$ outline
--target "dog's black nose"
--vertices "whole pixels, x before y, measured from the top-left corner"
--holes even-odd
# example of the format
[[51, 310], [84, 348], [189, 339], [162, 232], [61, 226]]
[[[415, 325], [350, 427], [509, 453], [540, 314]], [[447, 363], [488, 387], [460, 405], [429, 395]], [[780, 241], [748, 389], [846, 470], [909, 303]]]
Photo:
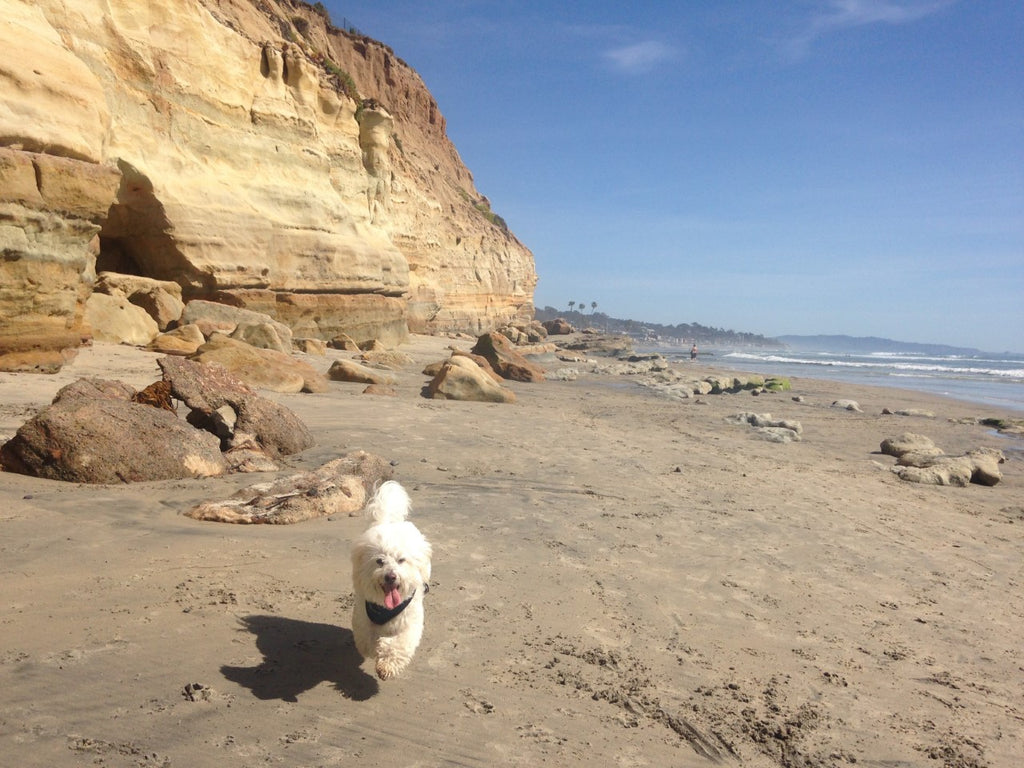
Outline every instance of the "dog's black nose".
[[393, 572], [388, 572], [384, 577], [384, 581], [389, 584], [391, 584], [397, 581], [397, 575]]

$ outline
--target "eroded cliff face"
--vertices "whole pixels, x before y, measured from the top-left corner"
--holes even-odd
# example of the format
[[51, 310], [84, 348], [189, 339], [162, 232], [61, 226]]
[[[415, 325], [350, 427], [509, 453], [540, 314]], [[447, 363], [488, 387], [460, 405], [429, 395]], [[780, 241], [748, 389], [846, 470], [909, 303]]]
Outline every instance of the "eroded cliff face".
[[89, 337], [82, 307], [98, 271], [122, 272], [178, 282], [185, 298], [212, 298], [271, 313], [301, 336], [331, 338], [339, 333], [396, 343], [411, 331], [484, 330], [531, 315], [536, 274], [531, 253], [489, 211], [445, 132], [444, 120], [420, 77], [382, 44], [336, 30], [310, 6], [289, 0], [9, 0], [0, 23], [0, 354], [5, 368], [59, 365], [62, 351]]

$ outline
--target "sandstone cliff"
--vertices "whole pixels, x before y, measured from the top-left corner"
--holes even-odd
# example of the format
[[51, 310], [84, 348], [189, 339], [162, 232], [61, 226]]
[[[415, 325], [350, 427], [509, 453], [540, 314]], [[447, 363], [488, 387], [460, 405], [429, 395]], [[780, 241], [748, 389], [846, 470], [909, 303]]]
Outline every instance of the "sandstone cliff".
[[484, 330], [531, 316], [536, 277], [532, 255], [491, 212], [446, 134], [444, 120], [421, 78], [384, 44], [336, 29], [312, 5], [289, 0], [10, 0], [0, 23], [0, 367], [49, 367], [91, 334], [83, 308], [98, 271], [120, 272], [176, 282], [185, 299], [212, 298], [269, 313], [303, 336], [327, 338], [344, 332], [355, 338], [399, 342], [407, 331]]

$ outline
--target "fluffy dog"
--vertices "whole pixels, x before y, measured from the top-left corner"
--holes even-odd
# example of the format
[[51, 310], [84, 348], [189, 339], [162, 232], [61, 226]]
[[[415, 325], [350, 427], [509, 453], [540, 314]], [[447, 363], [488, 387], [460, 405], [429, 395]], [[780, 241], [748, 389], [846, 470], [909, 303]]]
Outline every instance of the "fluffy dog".
[[397, 676], [409, 664], [422, 636], [424, 617], [423, 596], [427, 592], [431, 571], [431, 546], [414, 524], [406, 520], [410, 509], [410, 499], [404, 488], [394, 480], [383, 483], [367, 506], [367, 511], [373, 522], [352, 548], [354, 601], [352, 627], [357, 649], [364, 658], [375, 659], [375, 672], [382, 681]]

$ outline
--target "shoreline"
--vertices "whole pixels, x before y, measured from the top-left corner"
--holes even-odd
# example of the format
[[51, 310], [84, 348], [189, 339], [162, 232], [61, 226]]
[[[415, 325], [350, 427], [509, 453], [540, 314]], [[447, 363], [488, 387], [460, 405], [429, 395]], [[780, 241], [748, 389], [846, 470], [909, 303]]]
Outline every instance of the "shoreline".
[[[361, 385], [335, 383], [323, 394], [271, 395], [308, 423], [318, 445], [287, 460], [281, 474], [310, 469], [349, 450], [364, 449], [389, 459], [413, 500], [413, 519], [434, 545], [435, 559], [423, 644], [406, 674], [378, 684], [351, 649], [348, 544], [364, 527], [360, 518], [326, 518], [285, 526], [237, 526], [188, 520], [182, 511], [269, 478], [266, 474], [117, 486], [82, 486], [0, 473], [0, 552], [6, 611], [0, 626], [0, 717], [7, 725], [0, 747], [18, 765], [174, 765], [407, 765], [412, 749], [424, 764], [762, 766], [895, 762], [907, 766], [1009, 767], [1023, 749], [1019, 638], [1024, 628], [1022, 458], [1010, 450], [998, 486], [957, 488], [914, 485], [895, 478], [879, 441], [907, 431], [929, 435], [949, 454], [984, 446], [1005, 449], [1007, 439], [970, 420], [1009, 415], [997, 409], [919, 392], [794, 377], [792, 393], [711, 395], [678, 402], [637, 384], [635, 377], [583, 373], [574, 381], [512, 384], [516, 404], [424, 400], [421, 369], [467, 341], [415, 336], [402, 349], [416, 361], [398, 373], [397, 397], [363, 396]], [[7, 436], [62, 385], [82, 375], [105, 375], [141, 388], [157, 378], [156, 353], [98, 344], [56, 377], [0, 374], [0, 435]], [[743, 410], [802, 422], [802, 441], [778, 446], [725, 419]], [[883, 415], [882, 408], [931, 410], [936, 418]], [[324, 371], [341, 352], [302, 357]], [[858, 400], [861, 413], [830, 407], [837, 398]], [[730, 369], [718, 361], [696, 364], [705, 375]]]
[[[932, 366], [914, 370], [922, 364], [920, 356], [864, 353], [830, 353], [787, 351], [788, 358], [759, 360], [756, 356], [742, 350], [713, 348], [702, 354], [719, 364], [739, 371], [793, 377], [819, 378], [855, 386], [859, 384], [919, 392], [948, 397], [971, 403], [1005, 409], [1017, 414], [1024, 414], [1024, 359], [1019, 355], [1004, 355], [1002, 360], [982, 359], [987, 365], [1013, 365], [1012, 371], [1000, 368], [977, 371], [975, 365], [957, 369], [955, 363], [971, 362], [972, 358], [931, 358]], [[682, 364], [688, 352], [680, 347], [676, 353], [667, 347], [651, 347]], [[886, 363], [898, 358], [903, 362], [899, 365]], [[1016, 375], [1003, 378], [1004, 372]]]

